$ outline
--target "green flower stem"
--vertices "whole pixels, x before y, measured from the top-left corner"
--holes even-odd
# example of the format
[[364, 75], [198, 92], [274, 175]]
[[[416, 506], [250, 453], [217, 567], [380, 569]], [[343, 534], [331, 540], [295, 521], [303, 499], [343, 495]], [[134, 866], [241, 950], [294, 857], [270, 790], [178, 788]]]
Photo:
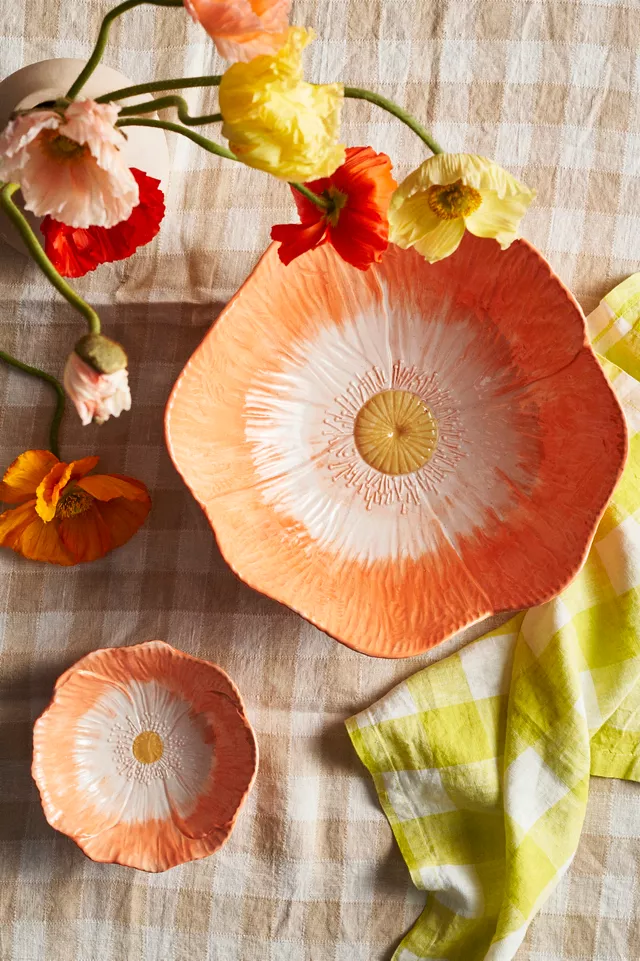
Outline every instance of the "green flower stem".
[[429, 148], [434, 154], [443, 153], [443, 149], [433, 138], [425, 128], [406, 111], [392, 101], [379, 94], [360, 88], [345, 86], [344, 91], [345, 98], [360, 99], [370, 102], [392, 114], [408, 126]]
[[[202, 136], [173, 122], [143, 118], [130, 118], [126, 117], [116, 123], [117, 127], [134, 126], [145, 126], [163, 129], [180, 134], [209, 152], [227, 159], [239, 160], [232, 152], [211, 140]], [[317, 195], [301, 184], [291, 183], [292, 187], [297, 190], [322, 210], [328, 209], [329, 205], [323, 198]]]
[[322, 210], [326, 211], [330, 209], [331, 203], [313, 192], [301, 183], [293, 182], [289, 182], [291, 187], [304, 196]]
[[149, 4], [166, 7], [183, 7], [183, 0], [126, 0], [114, 8], [104, 17], [93, 52], [82, 71], [69, 89], [67, 96], [70, 100], [75, 99], [100, 62], [106, 46], [113, 21], [118, 17], [131, 9], [144, 4]]
[[13, 201], [12, 196], [19, 188], [19, 184], [15, 183], [0, 184], [0, 206], [11, 220], [19, 232], [31, 256], [50, 282], [67, 301], [80, 313], [86, 318], [90, 333], [99, 334], [101, 330], [100, 320], [98, 315], [61, 276], [46, 255], [36, 235], [30, 226], [23, 214]]
[[223, 121], [222, 114], [218, 113], [193, 117], [189, 115], [187, 102], [180, 95], [169, 95], [145, 103], [128, 106], [121, 109], [119, 116], [121, 118], [158, 111], [176, 106], [180, 122], [188, 126], [194, 126]]
[[97, 103], [107, 103], [145, 94], [173, 90], [212, 86], [219, 86], [223, 75], [214, 75], [212, 76], [200, 76], [189, 78], [176, 78], [150, 82], [118, 89], [96, 98]]
[[4, 351], [0, 350], [0, 358], [9, 365], [27, 374], [38, 378], [50, 384], [54, 389], [57, 395], [55, 412], [51, 423], [49, 437], [49, 449], [59, 459], [59, 430], [65, 407], [65, 395], [63, 387], [56, 378], [40, 369], [21, 362]]
[[158, 128], [177, 133], [182, 135], [207, 151], [227, 159], [235, 160], [239, 159], [233, 153], [226, 148], [203, 136], [185, 128], [178, 124], [172, 122], [145, 118], [125, 118], [118, 121], [116, 126], [120, 127], [131, 126], [144, 126]]

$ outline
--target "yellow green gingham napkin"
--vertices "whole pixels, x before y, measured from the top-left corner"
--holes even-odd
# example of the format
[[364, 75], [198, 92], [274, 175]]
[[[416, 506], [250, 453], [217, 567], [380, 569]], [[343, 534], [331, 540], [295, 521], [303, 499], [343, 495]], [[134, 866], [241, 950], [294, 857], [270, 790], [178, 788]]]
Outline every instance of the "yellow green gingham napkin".
[[393, 961], [508, 961], [515, 955], [531, 920], [566, 871], [576, 851], [586, 811], [590, 775], [640, 780], [640, 392], [640, 273], [614, 289], [587, 319], [589, 334], [626, 414], [631, 452], [622, 478], [599, 526], [585, 566], [569, 587], [551, 602], [518, 615], [501, 628], [415, 675], [346, 725], [359, 756], [371, 773], [380, 799], [416, 886], [430, 892], [422, 915], [396, 951]]

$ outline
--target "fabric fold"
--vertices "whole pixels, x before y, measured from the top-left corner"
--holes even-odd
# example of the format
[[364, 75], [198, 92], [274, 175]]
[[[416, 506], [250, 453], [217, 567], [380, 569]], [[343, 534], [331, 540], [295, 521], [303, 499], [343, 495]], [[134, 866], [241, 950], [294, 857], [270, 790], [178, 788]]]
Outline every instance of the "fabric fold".
[[515, 616], [507, 624], [408, 679], [381, 700], [346, 723], [353, 745], [372, 776], [382, 805], [416, 886], [429, 892], [425, 909], [394, 955], [394, 961], [511, 961], [532, 919], [567, 870], [576, 851], [585, 815], [591, 775], [640, 780], [640, 383], [640, 273], [613, 290], [587, 320], [588, 331], [624, 411], [629, 430], [630, 454], [624, 473], [596, 533], [587, 561], [576, 579], [553, 601]]

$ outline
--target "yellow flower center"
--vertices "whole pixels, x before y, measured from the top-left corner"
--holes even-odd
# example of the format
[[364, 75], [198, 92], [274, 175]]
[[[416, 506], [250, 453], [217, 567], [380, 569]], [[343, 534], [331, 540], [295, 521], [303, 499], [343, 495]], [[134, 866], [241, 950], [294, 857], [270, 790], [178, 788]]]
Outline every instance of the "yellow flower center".
[[423, 466], [435, 452], [438, 440], [437, 424], [430, 410], [418, 396], [408, 391], [400, 390], [387, 390], [376, 394], [365, 403], [358, 413], [354, 425], [354, 438], [358, 451], [367, 464], [384, 474], [395, 475], [414, 472]]
[[480, 207], [482, 200], [480, 192], [475, 188], [465, 184], [459, 179], [453, 183], [445, 185], [431, 185], [427, 190], [427, 201], [431, 209], [440, 219], [451, 220], [468, 216]]
[[57, 504], [55, 515], [57, 519], [65, 519], [74, 517], [88, 510], [92, 506], [93, 499], [88, 493], [79, 488], [76, 488], [63, 496]]
[[39, 136], [39, 142], [44, 153], [51, 159], [61, 163], [74, 162], [84, 158], [90, 154], [89, 147], [85, 144], [80, 144], [54, 130], [45, 130]]
[[147, 730], [137, 735], [132, 744], [132, 752], [137, 761], [143, 764], [152, 764], [160, 760], [164, 752], [164, 747], [162, 739], [155, 731]]
[[324, 195], [332, 204], [331, 208], [326, 212], [325, 217], [331, 226], [335, 227], [339, 219], [340, 212], [347, 202], [348, 196], [333, 186], [331, 186], [325, 191]]

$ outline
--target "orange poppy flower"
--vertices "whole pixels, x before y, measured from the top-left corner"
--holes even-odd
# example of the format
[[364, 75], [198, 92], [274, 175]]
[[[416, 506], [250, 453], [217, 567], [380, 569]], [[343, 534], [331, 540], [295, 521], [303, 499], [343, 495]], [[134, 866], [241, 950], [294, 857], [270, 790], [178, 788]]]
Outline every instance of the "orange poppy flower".
[[314, 192], [333, 202], [330, 210], [323, 211], [293, 188], [293, 192], [301, 223], [273, 226], [271, 233], [272, 240], [282, 242], [277, 251], [282, 262], [288, 264], [303, 253], [330, 242], [344, 261], [364, 271], [374, 262], [379, 262], [388, 245], [389, 226], [387, 216], [391, 196], [397, 185], [391, 174], [391, 161], [385, 153], [376, 154], [371, 147], [351, 147], [346, 150], [346, 160], [331, 176], [305, 184]]
[[92, 456], [68, 463], [62, 462], [51, 452], [42, 450], [29, 450], [19, 456], [7, 470], [0, 486], [0, 502], [19, 505], [0, 514], [0, 545], [10, 548], [28, 558], [66, 566], [97, 559], [127, 542], [144, 522], [151, 506], [148, 490], [141, 481], [121, 475], [86, 475], [97, 465], [99, 458]]
[[194, 21], [201, 24], [214, 41], [219, 54], [225, 59], [246, 62], [261, 55], [276, 53], [286, 42], [291, 0], [185, 0], [184, 4]]

